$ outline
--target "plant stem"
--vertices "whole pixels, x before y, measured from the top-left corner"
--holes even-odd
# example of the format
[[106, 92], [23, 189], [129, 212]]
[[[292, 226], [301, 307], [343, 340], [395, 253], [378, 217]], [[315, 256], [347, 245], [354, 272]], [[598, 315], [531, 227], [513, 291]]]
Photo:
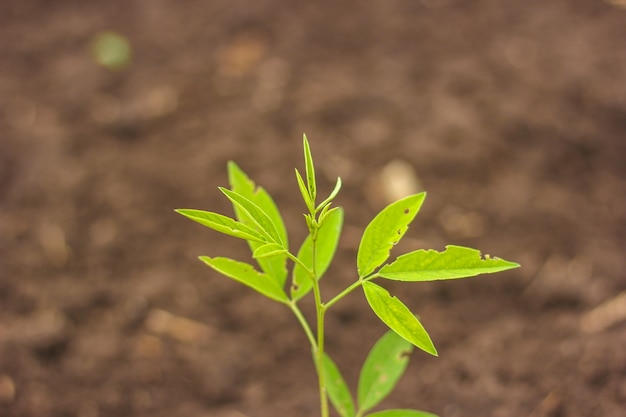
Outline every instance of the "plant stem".
[[343, 298], [358, 287], [362, 285], [364, 281], [365, 282], [371, 280], [379, 276], [377, 274], [373, 274], [365, 278], [361, 278], [353, 283], [325, 304], [325, 308], [328, 309], [337, 302]]
[[315, 358], [318, 376], [320, 400], [321, 417], [329, 417], [329, 412], [327, 392], [325, 377], [323, 367], [324, 358], [325, 314], [326, 309], [321, 299], [321, 293], [318, 278], [316, 272], [316, 247], [317, 235], [316, 230], [311, 232], [313, 253], [312, 256], [313, 288], [317, 317], [317, 346]]
[[325, 304], [325, 305], [327, 309], [331, 307], [334, 304], [343, 298], [348, 294], [358, 287], [361, 286], [363, 281], [360, 280], [355, 282], [349, 286]]
[[306, 319], [303, 315], [301, 311], [298, 307], [295, 301], [288, 302], [288, 304], [294, 314], [298, 320], [306, 335], [310, 343], [312, 349], [316, 352], [317, 350], [317, 344], [316, 339]]

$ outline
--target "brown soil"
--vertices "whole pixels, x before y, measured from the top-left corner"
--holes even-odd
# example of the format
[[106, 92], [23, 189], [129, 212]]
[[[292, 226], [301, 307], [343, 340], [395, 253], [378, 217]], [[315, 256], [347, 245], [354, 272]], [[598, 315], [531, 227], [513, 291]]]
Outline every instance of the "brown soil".
[[[427, 409], [446, 417], [622, 416], [626, 405], [625, 255], [626, 239], [626, 12], [623, 1], [394, 0], [361, 2], [309, 1], [84, 1], [8, 0], [0, 4], [0, 415], [4, 417], [204, 416], [221, 417], [317, 416], [316, 380], [305, 338], [288, 310], [211, 271], [195, 259], [202, 254], [249, 259], [245, 243], [218, 235], [173, 213], [178, 206], [231, 212], [216, 186], [226, 185], [226, 162], [232, 158], [273, 194], [287, 221], [294, 249], [306, 234], [292, 168], [302, 166], [301, 133], [308, 133], [318, 165], [320, 188], [329, 193], [336, 175], [345, 181], [338, 202], [346, 209], [346, 227], [337, 261], [324, 281], [327, 297], [353, 281], [356, 249], [362, 228], [389, 199], [389, 170], [413, 189], [428, 189], [429, 197], [400, 250], [463, 244], [524, 264], [522, 269], [464, 281], [387, 286], [420, 315], [439, 349], [439, 359], [416, 351], [404, 379], [383, 406]], [[384, 329], [357, 291], [336, 307], [328, 318], [328, 348], [353, 387], [366, 352]], [[91, 40], [100, 30], [115, 30], [132, 42], [133, 61], [125, 70], [111, 71], [97, 65], [88, 51]]]

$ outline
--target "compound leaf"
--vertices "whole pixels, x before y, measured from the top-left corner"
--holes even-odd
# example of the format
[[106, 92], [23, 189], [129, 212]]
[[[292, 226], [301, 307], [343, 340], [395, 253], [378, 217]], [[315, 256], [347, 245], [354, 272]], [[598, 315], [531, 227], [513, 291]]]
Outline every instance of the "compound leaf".
[[399, 335], [417, 347], [432, 355], [437, 356], [437, 352], [428, 334], [420, 322], [411, 312], [406, 305], [401, 302], [398, 298], [391, 296], [387, 290], [372, 282], [366, 281], [362, 285], [367, 300], [374, 313], [391, 329]]
[[413, 349], [413, 345], [393, 331], [389, 330], [381, 337], [373, 347], [367, 357], [361, 370], [358, 386], [358, 401], [360, 413], [366, 411], [374, 407], [382, 401], [393, 389], [404, 372], [408, 364], [409, 356]]
[[222, 187], [219, 188], [232, 203], [235, 208], [242, 211], [258, 228], [258, 231], [267, 237], [272, 241], [281, 245], [285, 245], [272, 220], [265, 211], [252, 201], [240, 194]]
[[329, 356], [325, 352], [322, 367], [324, 374], [328, 395], [333, 405], [341, 417], [355, 417], [355, 410], [352, 396], [346, 383], [338, 368]]
[[367, 417], [438, 417], [437, 415], [427, 412], [415, 410], [403, 409], [394, 409], [390, 410], [386, 410], [373, 413], [366, 416]]
[[282, 288], [272, 279], [265, 274], [258, 271], [250, 264], [233, 260], [228, 258], [220, 257], [213, 258], [206, 256], [201, 256], [200, 259], [216, 271], [241, 283], [246, 285], [273, 300], [284, 303], [288, 302], [287, 296]]
[[193, 209], [175, 209], [176, 212], [194, 221], [212, 229], [227, 235], [251, 241], [265, 243], [268, 241], [267, 237], [250, 227], [229, 217], [217, 213]]
[[287, 248], [288, 238], [287, 231], [282, 217], [272, 197], [263, 187], [257, 186], [235, 162], [231, 161], [228, 164], [229, 182], [232, 190], [253, 202], [266, 213], [271, 220], [277, 230], [282, 242]]
[[389, 205], [380, 212], [368, 225], [365, 230], [360, 243], [357, 256], [357, 265], [359, 277], [363, 278], [370, 274], [388, 258], [391, 249], [404, 235], [410, 223], [416, 216], [425, 198], [426, 193], [420, 193], [414, 195], [408, 196]]
[[[228, 174], [231, 190], [241, 195], [257, 205], [269, 217], [276, 228], [285, 248], [288, 248], [288, 238], [286, 229], [281, 215], [274, 201], [270, 195], [264, 188], [256, 186], [254, 182], [247, 175], [235, 162], [231, 161], [228, 164]], [[266, 255], [261, 257], [256, 256], [257, 262], [263, 271], [272, 277], [283, 287], [287, 277], [287, 256], [277, 254], [270, 257]], [[245, 211], [240, 209], [234, 204], [236, 217], [241, 222], [251, 227], [255, 226], [254, 221], [247, 216]], [[251, 251], [255, 253], [263, 243], [254, 241], [248, 241]]]
[[[317, 234], [317, 240], [315, 246], [316, 253], [315, 260], [315, 271], [319, 280], [328, 268], [333, 258], [338, 245], [343, 223], [343, 209], [338, 207], [329, 211]], [[312, 288], [313, 283], [310, 276], [307, 271], [298, 264], [295, 264], [293, 271], [293, 285], [291, 293], [293, 299], [296, 300], [300, 299], [308, 293]], [[297, 255], [298, 259], [311, 270], [313, 269], [313, 241], [310, 234], [303, 243]]]

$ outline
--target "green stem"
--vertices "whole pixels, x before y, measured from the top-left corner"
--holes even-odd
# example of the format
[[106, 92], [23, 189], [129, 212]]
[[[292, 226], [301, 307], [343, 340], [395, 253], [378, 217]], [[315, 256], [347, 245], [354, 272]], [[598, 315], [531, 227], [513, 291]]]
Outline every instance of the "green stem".
[[316, 272], [316, 242], [317, 234], [314, 230], [311, 235], [312, 239], [312, 246], [313, 252], [312, 256], [313, 288], [317, 317], [317, 336], [316, 365], [318, 376], [320, 400], [321, 417], [329, 417], [329, 412], [327, 392], [325, 377], [323, 370], [324, 353], [325, 343], [325, 313], [326, 309], [321, 299], [321, 293], [319, 283]]
[[378, 276], [377, 274], [373, 274], [365, 278], [360, 279], [356, 281], [330, 300], [325, 304], [325, 308], [328, 309], [337, 302], [342, 299], [347, 295], [363, 284], [363, 282], [372, 280]]
[[348, 294], [358, 287], [361, 286], [363, 281], [359, 281], [361, 280], [355, 282], [349, 286], [325, 304], [327, 309], [343, 298]]
[[316, 351], [317, 349], [317, 344], [316, 339], [306, 319], [294, 301], [287, 303], [298, 320], [306, 335], [308, 339], [313, 350]]
[[316, 281], [315, 272], [311, 270], [296, 256], [290, 252], [286, 252], [287, 257], [295, 263], [299, 265], [303, 270], [307, 272], [310, 277], [314, 282]]

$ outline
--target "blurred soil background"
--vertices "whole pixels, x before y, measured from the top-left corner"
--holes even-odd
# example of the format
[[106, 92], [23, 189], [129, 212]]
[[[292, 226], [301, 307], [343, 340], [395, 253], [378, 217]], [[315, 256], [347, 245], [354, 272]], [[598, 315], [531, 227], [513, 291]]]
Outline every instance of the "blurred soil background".
[[[306, 340], [290, 311], [215, 273], [197, 260], [198, 254], [250, 259], [244, 242], [218, 235], [173, 213], [174, 208], [189, 207], [231, 213], [228, 202], [215, 187], [227, 184], [226, 164], [231, 158], [272, 194], [287, 220], [294, 251], [306, 234], [293, 168], [302, 167], [301, 136], [305, 131], [312, 143], [322, 193], [329, 193], [337, 175], [345, 181], [337, 202], [346, 209], [346, 225], [336, 262], [324, 281], [327, 297], [355, 280], [355, 254], [363, 227], [388, 202], [409, 193], [428, 190], [427, 201], [398, 251], [462, 244], [523, 264], [522, 269], [461, 281], [386, 286], [420, 315], [440, 351], [439, 359], [416, 351], [406, 374], [384, 406], [425, 409], [446, 417], [619, 417], [626, 408], [626, 6], [621, 0], [520, 0], [260, 1], [220, 0], [86, 1], [4, 0], [0, 10], [0, 417], [304, 417], [319, 415], [315, 376]], [[353, 388], [365, 354], [384, 330], [357, 291], [329, 314], [328, 348]], [[115, 32], [132, 47], [132, 56], [112, 69], [99, 64], [94, 48], [100, 33]]]

